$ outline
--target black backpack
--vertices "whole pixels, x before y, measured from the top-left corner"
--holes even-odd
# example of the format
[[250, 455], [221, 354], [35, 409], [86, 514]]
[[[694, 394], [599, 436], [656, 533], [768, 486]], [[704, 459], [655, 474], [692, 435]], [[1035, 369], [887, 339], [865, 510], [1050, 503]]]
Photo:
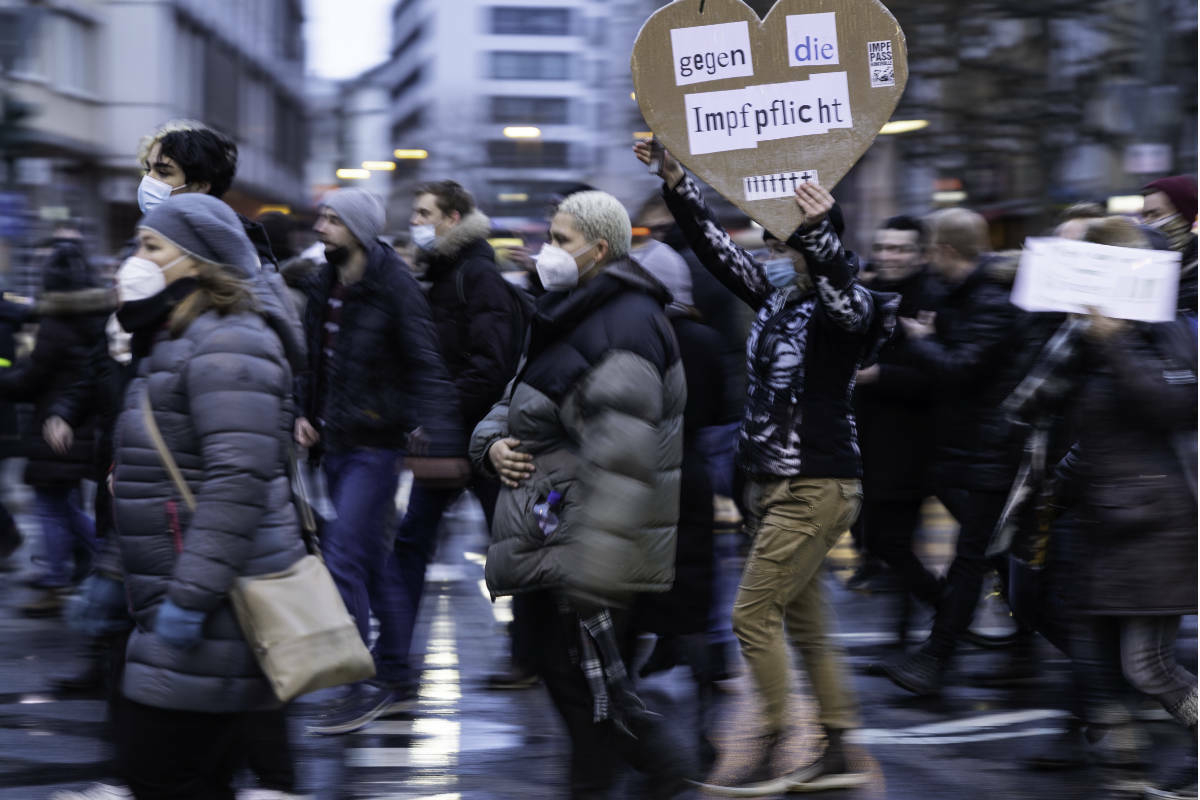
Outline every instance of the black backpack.
[[[512, 354], [511, 362], [515, 369], [524, 351], [529, 326], [535, 307], [533, 298], [529, 293], [501, 276], [502, 280], [513, 300], [517, 313], [512, 317], [513, 333], [512, 341], [516, 343], [516, 352]], [[464, 281], [464, 269], [460, 266], [456, 275], [456, 284], [457, 298], [464, 311], [460, 316], [460, 325], [465, 327], [467, 320], [465, 309], [467, 304]], [[460, 330], [460, 341], [467, 341], [467, 330]]]

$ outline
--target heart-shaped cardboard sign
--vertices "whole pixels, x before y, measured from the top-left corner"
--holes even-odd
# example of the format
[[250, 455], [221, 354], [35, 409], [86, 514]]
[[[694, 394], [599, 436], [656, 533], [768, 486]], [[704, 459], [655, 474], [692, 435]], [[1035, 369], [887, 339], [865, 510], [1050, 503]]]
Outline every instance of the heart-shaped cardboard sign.
[[646, 122], [664, 146], [695, 174], [775, 235], [785, 238], [802, 222], [793, 191], [799, 181], [814, 180], [832, 189], [867, 150], [896, 107], [908, 78], [906, 42], [899, 24], [879, 0], [779, 0], [763, 20], [741, 0], [676, 0], [651, 16], [640, 31], [633, 51], [632, 68], [636, 97]]

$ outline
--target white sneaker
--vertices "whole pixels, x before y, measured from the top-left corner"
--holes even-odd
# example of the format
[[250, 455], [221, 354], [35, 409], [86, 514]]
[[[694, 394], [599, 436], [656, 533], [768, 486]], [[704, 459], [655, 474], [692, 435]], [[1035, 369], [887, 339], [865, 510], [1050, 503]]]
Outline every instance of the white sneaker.
[[50, 796], [49, 800], [132, 800], [133, 796], [129, 789], [122, 785], [113, 785], [101, 783], [95, 783], [81, 790], [63, 790], [56, 792]]

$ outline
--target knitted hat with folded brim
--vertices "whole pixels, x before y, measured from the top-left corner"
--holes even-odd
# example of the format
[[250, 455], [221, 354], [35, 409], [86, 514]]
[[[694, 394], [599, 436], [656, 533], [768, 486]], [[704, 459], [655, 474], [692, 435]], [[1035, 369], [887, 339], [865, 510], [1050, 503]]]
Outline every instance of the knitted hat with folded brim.
[[249, 239], [237, 214], [224, 202], [209, 195], [190, 193], [175, 196], [157, 206], [142, 218], [138, 227], [154, 232], [194, 258], [220, 265], [243, 279], [252, 279], [260, 270], [260, 262], [255, 248]]
[[319, 205], [328, 208], [334, 212], [350, 232], [365, 248], [369, 248], [382, 232], [386, 221], [385, 209], [382, 200], [376, 195], [360, 188], [351, 187], [333, 190], [323, 195]]

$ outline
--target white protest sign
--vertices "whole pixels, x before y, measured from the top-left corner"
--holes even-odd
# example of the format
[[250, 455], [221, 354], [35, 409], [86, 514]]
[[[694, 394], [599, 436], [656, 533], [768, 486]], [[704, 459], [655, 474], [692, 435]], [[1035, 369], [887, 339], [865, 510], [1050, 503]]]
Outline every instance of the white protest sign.
[[778, 0], [763, 20], [741, 0], [677, 0], [657, 10], [645, 23], [633, 48], [632, 67], [637, 101], [650, 130], [677, 159], [746, 214], [783, 239], [802, 222], [792, 185], [819, 175], [823, 186], [832, 189], [869, 147], [896, 107], [908, 77], [906, 44], [902, 29], [880, 0]]
[[1181, 258], [1178, 252], [1119, 247], [1059, 238], [1043, 237], [1026, 240], [1012, 295], [1013, 304], [1030, 311], [1085, 313], [1092, 307], [1107, 317], [1150, 322], [1161, 322], [1174, 320]]

